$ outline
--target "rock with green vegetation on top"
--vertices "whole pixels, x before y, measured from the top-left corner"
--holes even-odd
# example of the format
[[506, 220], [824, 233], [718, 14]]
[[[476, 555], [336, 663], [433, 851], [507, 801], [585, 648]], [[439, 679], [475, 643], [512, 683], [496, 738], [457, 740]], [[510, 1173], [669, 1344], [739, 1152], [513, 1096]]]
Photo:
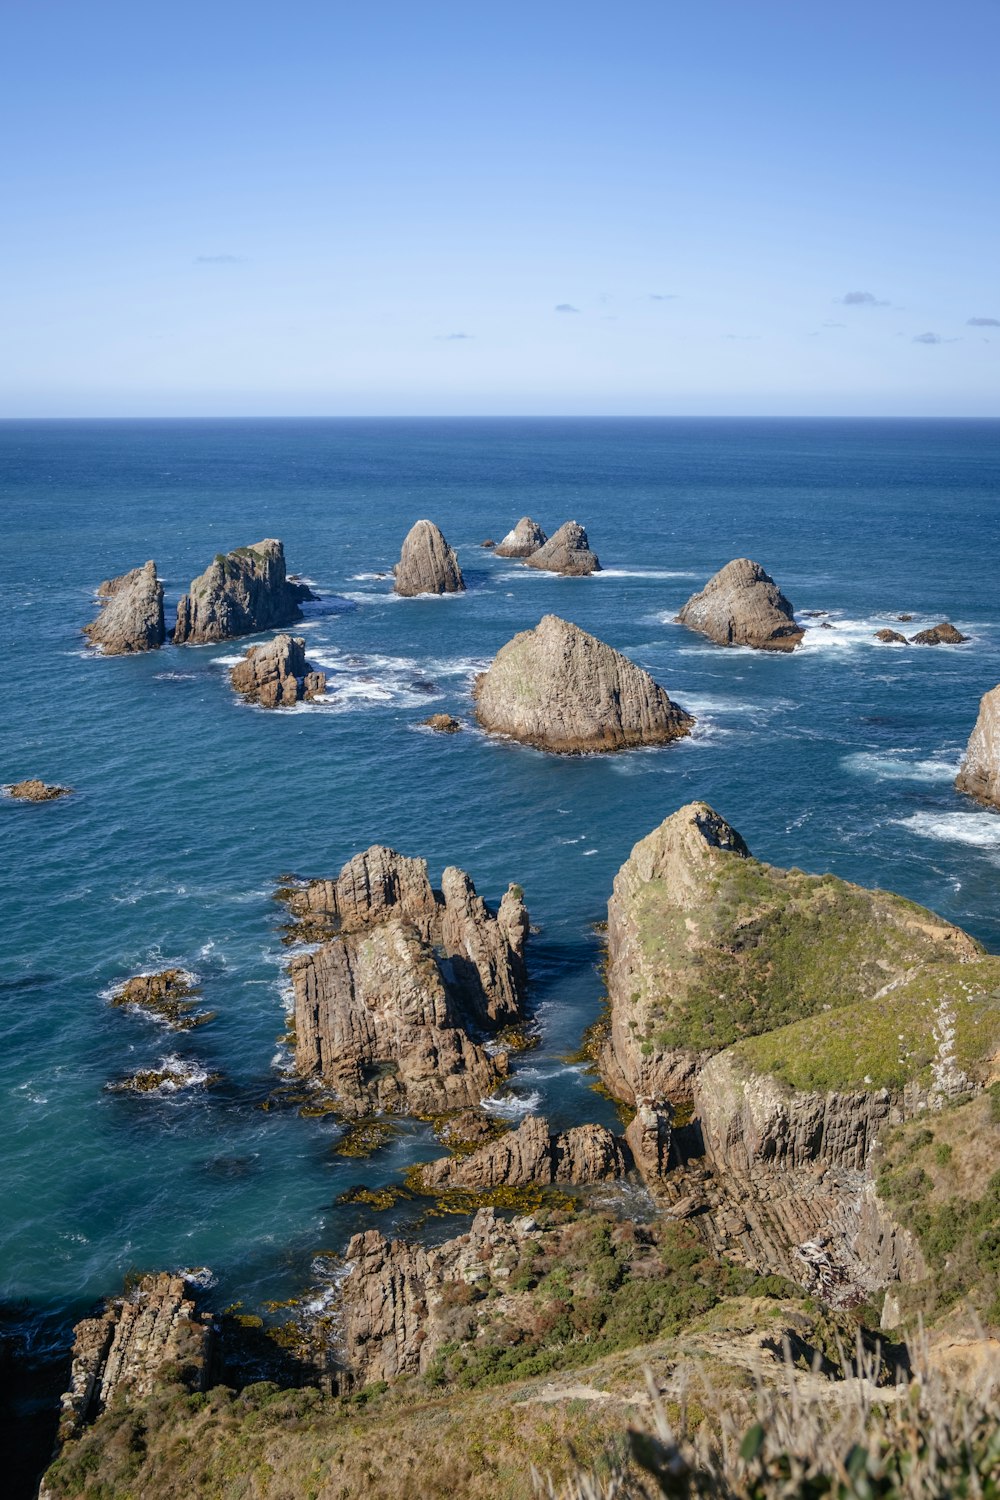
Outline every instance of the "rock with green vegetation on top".
[[982, 696], [976, 723], [967, 745], [966, 751], [955, 783], [958, 790], [989, 806], [1000, 808], [1000, 684]]
[[283, 543], [278, 539], [265, 539], [250, 546], [238, 548], [227, 554], [218, 554], [203, 574], [193, 580], [189, 591], [179, 601], [173, 637], [174, 644], [199, 644], [217, 642], [290, 624], [302, 618], [301, 603], [316, 597], [306, 585], [290, 581], [287, 576]]

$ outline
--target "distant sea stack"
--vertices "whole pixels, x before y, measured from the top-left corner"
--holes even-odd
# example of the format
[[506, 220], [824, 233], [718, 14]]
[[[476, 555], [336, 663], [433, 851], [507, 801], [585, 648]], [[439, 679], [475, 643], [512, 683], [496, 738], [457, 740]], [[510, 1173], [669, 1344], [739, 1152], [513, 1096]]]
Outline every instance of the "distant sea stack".
[[279, 539], [265, 539], [247, 547], [240, 547], [227, 554], [218, 554], [202, 575], [192, 581], [189, 592], [179, 600], [173, 644], [200, 644], [217, 642], [289, 624], [302, 618], [300, 603], [316, 597], [307, 586], [288, 581], [283, 544]]
[[522, 559], [528, 558], [546, 545], [548, 539], [544, 531], [532, 518], [526, 516], [521, 518], [513, 529], [505, 535], [501, 542], [495, 548], [495, 555], [507, 558]]
[[477, 718], [484, 728], [538, 748], [565, 754], [615, 751], [637, 746], [666, 743], [689, 733], [695, 720], [670, 700], [666, 692], [642, 669], [613, 648], [558, 616], [546, 615], [535, 629], [520, 633], [500, 649], [488, 671], [477, 678], [474, 690]]
[[230, 678], [233, 689], [246, 700], [268, 708], [289, 707], [300, 701], [308, 701], [326, 691], [326, 674], [312, 668], [305, 656], [305, 641], [303, 637], [293, 637], [284, 633], [261, 645], [249, 648], [242, 660], [231, 671]]
[[567, 521], [540, 548], [524, 558], [526, 566], [570, 576], [585, 576], [600, 570], [601, 566], [597, 555], [591, 551], [587, 534], [584, 528], [575, 521]]
[[102, 602], [101, 613], [83, 630], [88, 639], [106, 655], [130, 654], [159, 648], [165, 641], [164, 589], [157, 577], [155, 564], [151, 559], [143, 566], [102, 582], [97, 592]]
[[986, 805], [1000, 808], [1000, 684], [982, 697], [977, 721], [969, 740], [964, 758], [955, 783], [958, 790], [966, 793]]
[[399, 563], [394, 568], [394, 591], [401, 596], [410, 597], [425, 593], [440, 594], [465, 591], [465, 583], [454, 551], [448, 544], [439, 528], [430, 520], [422, 519], [416, 522], [404, 540]]
[[749, 646], [757, 649], [789, 652], [801, 642], [804, 632], [795, 620], [792, 605], [761, 566], [752, 560], [742, 558], [731, 561], [711, 578], [704, 588], [690, 598], [677, 617], [677, 621], [701, 633], [722, 646]]

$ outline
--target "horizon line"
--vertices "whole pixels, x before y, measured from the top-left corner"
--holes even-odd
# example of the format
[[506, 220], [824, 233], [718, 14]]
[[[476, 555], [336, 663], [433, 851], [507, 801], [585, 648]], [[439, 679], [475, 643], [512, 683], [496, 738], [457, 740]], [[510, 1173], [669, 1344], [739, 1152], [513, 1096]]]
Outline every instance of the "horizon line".
[[1000, 421], [1000, 412], [986, 414], [908, 413], [885, 414], [859, 413], [750, 413], [736, 411], [725, 413], [654, 413], [648, 412], [614, 413], [610, 412], [480, 413], [323, 413], [319, 412], [283, 413], [81, 414], [77, 413], [0, 415], [0, 423], [50, 422], [233, 421], [241, 422], [264, 421], [374, 421], [662, 421]]

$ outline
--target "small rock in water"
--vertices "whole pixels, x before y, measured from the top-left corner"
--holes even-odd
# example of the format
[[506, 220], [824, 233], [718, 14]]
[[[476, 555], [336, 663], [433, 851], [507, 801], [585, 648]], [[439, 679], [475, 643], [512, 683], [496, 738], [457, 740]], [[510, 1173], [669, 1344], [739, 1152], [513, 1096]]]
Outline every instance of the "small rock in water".
[[281, 634], [272, 641], [250, 648], [240, 662], [231, 669], [230, 678], [233, 688], [246, 700], [267, 708], [289, 707], [300, 701], [308, 701], [325, 693], [327, 680], [325, 673], [313, 669], [305, 658], [305, 638]]
[[503, 557], [524, 559], [539, 551], [549, 541], [541, 527], [530, 517], [525, 516], [521, 518], [513, 529], [505, 535], [501, 542], [496, 547], [496, 555]]
[[968, 641], [969, 637], [961, 633], [949, 621], [943, 621], [936, 626], [920, 632], [911, 638], [911, 643], [926, 645], [949, 644], [957, 644]]
[[461, 722], [453, 716], [445, 713], [436, 713], [421, 721], [423, 725], [441, 733], [450, 734], [461, 731], [462, 727]]
[[11, 798], [33, 802], [41, 802], [59, 799], [72, 793], [73, 788], [52, 784], [46, 784], [38, 779], [28, 779], [4, 786], [4, 791]]
[[490, 550], [496, 548], [497, 544], [493, 538], [487, 538], [480, 543], [480, 546], [484, 549]]
[[908, 644], [907, 639], [903, 634], [890, 628], [882, 628], [875, 633], [874, 639], [884, 643], [889, 643]]

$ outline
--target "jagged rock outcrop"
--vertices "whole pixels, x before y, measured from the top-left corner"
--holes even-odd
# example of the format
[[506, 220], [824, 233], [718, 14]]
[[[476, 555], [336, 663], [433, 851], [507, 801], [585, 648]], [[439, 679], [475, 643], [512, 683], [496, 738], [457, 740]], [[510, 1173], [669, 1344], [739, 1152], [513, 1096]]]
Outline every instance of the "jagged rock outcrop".
[[72, 788], [54, 784], [47, 784], [35, 777], [4, 786], [3, 791], [10, 798], [32, 802], [42, 802], [60, 799], [71, 794]]
[[868, 890], [836, 878], [783, 870], [754, 860], [740, 835], [706, 803], [692, 802], [638, 843], [616, 877], [608, 911], [608, 987], [611, 1023], [601, 1055], [602, 1076], [615, 1094], [631, 1103], [638, 1096], [689, 1098], [693, 1079], [710, 1055], [744, 1036], [771, 1030], [790, 1021], [863, 1000], [931, 964], [978, 957], [982, 951], [972, 938], [939, 917], [891, 893]]
[[712, 577], [701, 591], [691, 597], [677, 616], [677, 621], [725, 646], [748, 646], [763, 650], [792, 651], [800, 642], [804, 633], [794, 618], [792, 605], [761, 566], [752, 560], [742, 558], [731, 561]]
[[875, 632], [874, 638], [882, 643], [907, 644], [907, 638], [901, 633], [890, 628], [883, 628]]
[[585, 576], [601, 570], [599, 559], [591, 549], [586, 530], [575, 521], [567, 521], [537, 550], [523, 557], [525, 564], [530, 567], [571, 576]]
[[452, 866], [443, 872], [440, 892], [431, 888], [425, 861], [407, 858], [381, 846], [374, 846], [347, 863], [337, 881], [315, 881], [289, 895], [289, 906], [310, 933], [330, 936], [320, 949], [294, 960], [291, 971], [295, 995], [296, 1060], [300, 1073], [322, 1077], [334, 1090], [344, 1113], [368, 1113], [375, 1108], [429, 1115], [472, 1104], [491, 1093], [507, 1071], [506, 1053], [488, 1049], [480, 1038], [520, 1019], [525, 979], [524, 948], [529, 922], [519, 887], [508, 888], [495, 917], [477, 894], [468, 874]]
[[968, 742], [966, 750], [955, 784], [958, 790], [989, 806], [1000, 807], [1000, 684], [982, 696], [976, 723]]
[[950, 644], [959, 644], [967, 641], [969, 637], [961, 633], [949, 621], [943, 621], [937, 625], [915, 634], [910, 640], [911, 643], [925, 645]]
[[548, 538], [540, 526], [531, 517], [523, 516], [514, 528], [504, 536], [500, 543], [495, 546], [495, 555], [508, 558], [523, 559], [533, 555], [546, 545]]
[[63, 1395], [59, 1442], [74, 1437], [104, 1409], [116, 1393], [138, 1400], [148, 1395], [168, 1365], [193, 1391], [206, 1389], [214, 1372], [215, 1339], [211, 1316], [198, 1312], [182, 1277], [164, 1272], [145, 1276], [126, 1295], [109, 1301], [102, 1315], [76, 1324], [69, 1390]]
[[294, 706], [297, 701], [308, 701], [324, 693], [326, 689], [326, 674], [312, 668], [306, 659], [304, 638], [280, 634], [271, 641], [248, 649], [243, 659], [231, 669], [230, 678], [233, 689], [246, 700], [268, 708]]
[[173, 1030], [181, 1031], [194, 1029], [213, 1018], [211, 1014], [197, 1010], [197, 999], [201, 991], [193, 975], [181, 968], [172, 968], [161, 972], [136, 974], [118, 985], [111, 991], [110, 1002], [113, 1007], [140, 1012], [160, 1022]]
[[546, 615], [535, 629], [519, 633], [499, 651], [487, 672], [477, 677], [474, 688], [477, 719], [484, 728], [541, 749], [568, 754], [615, 751], [637, 746], [667, 743], [690, 732], [695, 720], [668, 697], [646, 672], [607, 644], [555, 615]]
[[467, 1155], [441, 1158], [419, 1168], [425, 1191], [459, 1188], [475, 1190], [536, 1185], [573, 1184], [579, 1185], [623, 1177], [628, 1163], [620, 1141], [603, 1126], [592, 1124], [575, 1127], [563, 1133], [551, 1133], [547, 1120], [529, 1115], [520, 1126]]
[[[345, 1362], [357, 1386], [426, 1371], [441, 1346], [455, 1337], [455, 1305], [448, 1292], [492, 1278], [501, 1282], [510, 1276], [510, 1265], [523, 1243], [539, 1234], [533, 1220], [522, 1218], [505, 1223], [488, 1207], [477, 1212], [468, 1233], [434, 1247], [399, 1240], [389, 1241], [374, 1229], [352, 1237], [345, 1256], [350, 1269], [342, 1285], [341, 1313]], [[462, 1307], [458, 1313], [463, 1322], [475, 1323], [475, 1316]]]
[[669, 1172], [673, 1117], [673, 1109], [668, 1100], [640, 1096], [636, 1100], [636, 1114], [625, 1131], [625, 1139], [639, 1172], [647, 1183], [656, 1183]]
[[173, 637], [174, 644], [199, 644], [217, 642], [290, 624], [302, 618], [301, 603], [316, 597], [306, 585], [288, 581], [283, 544], [279, 539], [265, 539], [250, 546], [238, 548], [227, 554], [218, 554], [206, 570], [191, 583], [190, 590], [179, 601]]
[[440, 594], [464, 591], [465, 583], [454, 551], [448, 544], [439, 528], [429, 520], [423, 519], [415, 523], [404, 540], [400, 560], [394, 567], [394, 592], [407, 598], [424, 593]]
[[142, 567], [102, 582], [97, 592], [103, 606], [96, 619], [84, 628], [84, 635], [106, 655], [129, 654], [158, 648], [163, 645], [166, 636], [164, 614], [164, 589], [156, 574], [155, 564], [151, 559]]

